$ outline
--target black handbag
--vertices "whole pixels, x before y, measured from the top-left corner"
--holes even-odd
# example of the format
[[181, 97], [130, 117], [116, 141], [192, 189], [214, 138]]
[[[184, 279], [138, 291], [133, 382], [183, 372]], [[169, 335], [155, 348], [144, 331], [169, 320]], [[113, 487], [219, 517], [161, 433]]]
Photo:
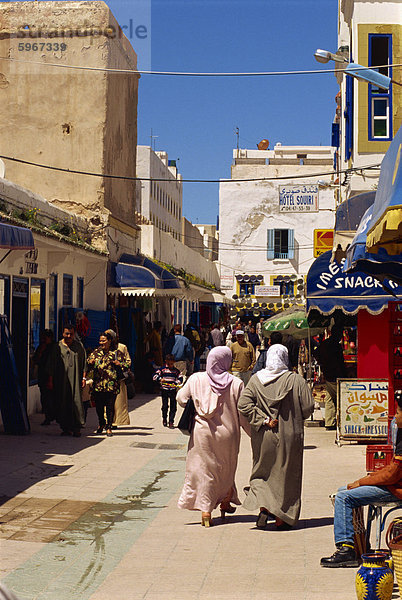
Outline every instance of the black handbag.
[[186, 435], [190, 435], [192, 430], [194, 426], [194, 421], [196, 412], [193, 400], [190, 398], [184, 408], [183, 412], [179, 421], [178, 426], [182, 433]]

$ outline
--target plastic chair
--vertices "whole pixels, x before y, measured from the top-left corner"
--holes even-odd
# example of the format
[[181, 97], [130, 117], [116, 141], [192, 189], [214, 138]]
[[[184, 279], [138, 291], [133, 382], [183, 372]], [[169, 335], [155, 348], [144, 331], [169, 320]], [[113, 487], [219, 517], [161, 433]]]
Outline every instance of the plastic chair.
[[[381, 546], [381, 538], [385, 525], [386, 520], [389, 514], [399, 509], [402, 509], [402, 499], [400, 502], [374, 503], [368, 505], [366, 533], [366, 537], [367, 549], [370, 545], [371, 524], [375, 519], [376, 527], [376, 538], [374, 550], [379, 550]], [[383, 515], [383, 509], [388, 507], [388, 508]]]

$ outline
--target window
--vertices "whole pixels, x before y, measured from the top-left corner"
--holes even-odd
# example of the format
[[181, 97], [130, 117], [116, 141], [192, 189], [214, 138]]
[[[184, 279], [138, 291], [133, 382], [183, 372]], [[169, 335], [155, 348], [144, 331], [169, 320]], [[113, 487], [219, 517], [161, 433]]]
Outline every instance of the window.
[[255, 284], [253, 283], [240, 283], [239, 286], [239, 293], [244, 295], [249, 294], [253, 295], [254, 293], [254, 288]]
[[285, 281], [282, 279], [276, 278], [274, 279], [273, 280], [273, 285], [277, 285], [280, 286], [280, 291], [281, 295], [288, 295], [293, 296], [294, 294], [294, 282], [289, 280], [290, 281]]
[[[392, 83], [388, 91], [369, 83], [368, 88], [369, 121], [368, 134], [370, 140], [392, 140]], [[385, 65], [392, 64], [392, 35], [385, 35], [369, 34], [369, 66], [374, 68], [379, 65]], [[392, 69], [386, 66], [375, 69], [382, 74], [392, 78]]]
[[77, 308], [83, 308], [84, 304], [84, 278], [77, 277], [77, 282]]
[[267, 232], [267, 260], [278, 259], [294, 259], [294, 230], [288, 229], [269, 229]]
[[73, 276], [64, 274], [63, 277], [63, 306], [72, 306], [73, 304]]
[[40, 332], [45, 328], [45, 293], [46, 289], [44, 280], [36, 279], [32, 279], [30, 289], [30, 327], [29, 348], [30, 352], [29, 375], [29, 381], [31, 386], [37, 382], [37, 369], [32, 359], [35, 351], [40, 342]]
[[50, 274], [49, 279], [49, 327], [53, 332], [56, 339], [57, 335], [57, 284], [58, 278], [57, 274]]

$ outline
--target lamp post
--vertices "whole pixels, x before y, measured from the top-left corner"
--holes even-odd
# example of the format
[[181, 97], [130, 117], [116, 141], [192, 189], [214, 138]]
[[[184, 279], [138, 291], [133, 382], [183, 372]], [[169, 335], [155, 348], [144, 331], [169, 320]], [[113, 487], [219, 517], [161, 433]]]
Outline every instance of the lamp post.
[[[396, 83], [389, 77], [380, 73], [375, 70], [362, 66], [356, 63], [350, 62], [344, 70], [345, 74], [367, 82], [384, 89], [388, 90], [391, 82]], [[347, 59], [337, 54], [332, 53], [326, 50], [317, 49], [314, 55], [317, 61], [321, 63], [327, 63], [331, 60], [342, 63], [348, 63]]]

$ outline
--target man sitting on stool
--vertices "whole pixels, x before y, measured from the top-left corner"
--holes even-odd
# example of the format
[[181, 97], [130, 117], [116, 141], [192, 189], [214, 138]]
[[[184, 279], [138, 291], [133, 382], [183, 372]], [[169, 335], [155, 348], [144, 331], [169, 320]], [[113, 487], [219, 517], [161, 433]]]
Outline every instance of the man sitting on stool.
[[337, 549], [332, 556], [322, 558], [320, 563], [322, 567], [358, 567], [358, 562], [354, 546], [353, 509], [362, 506], [378, 502], [388, 503], [393, 502], [398, 502], [402, 500], [402, 406], [398, 405], [395, 419], [395, 423], [398, 429], [394, 446], [394, 455], [391, 463], [380, 470], [372, 473], [344, 487], [339, 488], [335, 498], [334, 530], [335, 544]]

